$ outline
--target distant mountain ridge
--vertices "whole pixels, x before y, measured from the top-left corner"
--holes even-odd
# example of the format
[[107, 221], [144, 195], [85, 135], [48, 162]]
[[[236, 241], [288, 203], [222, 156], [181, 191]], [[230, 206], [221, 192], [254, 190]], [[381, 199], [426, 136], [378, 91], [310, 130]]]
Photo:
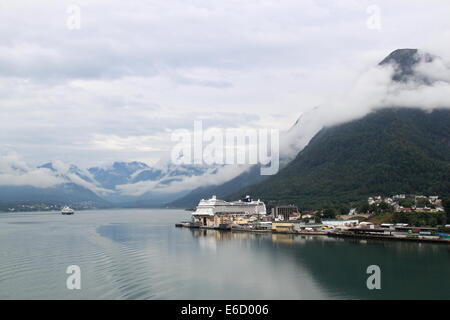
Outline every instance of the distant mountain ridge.
[[151, 169], [147, 164], [140, 162], [134, 161], [132, 162], [114, 162], [111, 166], [107, 167], [93, 167], [88, 169], [89, 173], [91, 173], [95, 180], [103, 187], [109, 189], [115, 189], [116, 186], [133, 182], [134, 174], [140, 172]]
[[[22, 204], [30, 205], [34, 204], [63, 205], [71, 205], [77, 207], [160, 207], [174, 199], [185, 195], [190, 190], [165, 191], [171, 184], [181, 182], [186, 178], [217, 173], [217, 166], [176, 165], [169, 163], [151, 167], [145, 163], [136, 161], [128, 162], [115, 162], [110, 165], [86, 169], [81, 169], [73, 164], [67, 164], [60, 161], [46, 163], [35, 168], [27, 168], [22, 165], [16, 166], [12, 163], [5, 174], [10, 174], [12, 180], [14, 175], [24, 181], [22, 185], [13, 182], [9, 185], [0, 185], [0, 210], [4, 210], [10, 207], [14, 208]], [[44, 180], [42, 184], [36, 183], [28, 185], [24, 178], [27, 174], [36, 178], [37, 174], [39, 179], [52, 180], [52, 185], [48, 187]], [[144, 191], [134, 191], [133, 187]]]
[[56, 205], [60, 206], [69, 205], [76, 207], [83, 206], [87, 208], [91, 207], [100, 208], [106, 208], [111, 207], [111, 204], [90, 190], [74, 183], [65, 183], [53, 187], [41, 188], [30, 186], [0, 186], [0, 209], [4, 209], [13, 208], [19, 205], [46, 204], [49, 205]]

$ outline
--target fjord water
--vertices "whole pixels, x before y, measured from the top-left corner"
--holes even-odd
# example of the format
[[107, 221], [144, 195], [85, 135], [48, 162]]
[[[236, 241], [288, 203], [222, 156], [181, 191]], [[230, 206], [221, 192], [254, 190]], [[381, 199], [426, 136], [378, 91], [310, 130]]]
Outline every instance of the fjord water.
[[[123, 210], [81, 211], [72, 216], [63, 216], [56, 212], [0, 213], [0, 299], [406, 299], [411, 298], [450, 299], [450, 247], [445, 245], [399, 242], [357, 241], [320, 237], [222, 232], [207, 230], [175, 228], [173, 223], [188, 219], [191, 213], [179, 210]], [[366, 270], [369, 265], [378, 265], [381, 269], [381, 290], [368, 290], [366, 284], [367, 277]], [[81, 290], [67, 290], [66, 285], [68, 265], [78, 265], [81, 269]]]

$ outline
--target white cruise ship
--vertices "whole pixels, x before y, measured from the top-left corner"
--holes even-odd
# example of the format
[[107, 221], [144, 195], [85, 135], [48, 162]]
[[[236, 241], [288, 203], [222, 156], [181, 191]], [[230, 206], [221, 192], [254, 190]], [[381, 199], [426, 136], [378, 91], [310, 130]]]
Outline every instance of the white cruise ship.
[[198, 205], [195, 212], [193, 212], [193, 216], [209, 216], [229, 214], [232, 215], [266, 215], [266, 208], [265, 203], [259, 200], [254, 201], [247, 195], [245, 199], [237, 201], [229, 202], [222, 200], [217, 199], [215, 195], [211, 198], [206, 200], [204, 199], [201, 200]]
[[61, 214], [64, 215], [70, 215], [74, 214], [74, 210], [71, 208], [67, 206], [64, 206], [61, 211]]

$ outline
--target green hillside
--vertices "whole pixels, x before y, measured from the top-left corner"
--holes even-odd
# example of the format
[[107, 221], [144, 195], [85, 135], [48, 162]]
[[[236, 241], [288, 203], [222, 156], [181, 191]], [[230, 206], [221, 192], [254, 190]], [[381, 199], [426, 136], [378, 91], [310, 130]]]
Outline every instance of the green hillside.
[[295, 204], [304, 209], [334, 206], [362, 200], [369, 196], [379, 194], [418, 193], [425, 194], [450, 195], [450, 110], [437, 110], [430, 112], [414, 109], [399, 108], [401, 109], [384, 109], [370, 114], [361, 119], [321, 130], [287, 167], [263, 182], [246, 188], [230, 198], [237, 198], [249, 193], [254, 198], [260, 198], [270, 205], [279, 204]]

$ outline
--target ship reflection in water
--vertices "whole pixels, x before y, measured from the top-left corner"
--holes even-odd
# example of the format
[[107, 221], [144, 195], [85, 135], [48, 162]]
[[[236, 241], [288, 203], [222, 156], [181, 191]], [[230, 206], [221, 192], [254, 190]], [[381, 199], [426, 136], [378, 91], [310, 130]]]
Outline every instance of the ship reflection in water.
[[[312, 279], [313, 283], [320, 288], [321, 298], [342, 299], [446, 299], [450, 298], [448, 287], [450, 283], [450, 276], [446, 270], [450, 255], [450, 251], [447, 245], [399, 242], [388, 242], [376, 240], [342, 239], [323, 236], [315, 236], [284, 234], [262, 234], [242, 232], [235, 232], [201, 229], [189, 229], [190, 234], [200, 243], [200, 248], [215, 251], [220, 251], [236, 242], [245, 243], [245, 247], [251, 247], [252, 252], [267, 256], [275, 266], [274, 275], [280, 278], [287, 275], [282, 272], [292, 272], [292, 280], [299, 281], [298, 286], [303, 287], [302, 280], [295, 276], [301, 274]], [[382, 274], [382, 290], [368, 290], [366, 286], [367, 274], [367, 266], [376, 264], [380, 266]], [[293, 270], [286, 270], [286, 266], [295, 266]], [[308, 295], [308, 299], [317, 297]], [[238, 259], [238, 254], [234, 259]]]
[[216, 247], [216, 241], [224, 240], [241, 239], [250, 239], [267, 238], [271, 239], [273, 243], [298, 244], [305, 243], [308, 241], [337, 241], [325, 236], [321, 237], [317, 236], [300, 235], [277, 233], [260, 234], [256, 233], [246, 232], [235, 232], [223, 231], [207, 229], [200, 229], [192, 228], [188, 230], [192, 233], [193, 237], [198, 238], [199, 242], [207, 241], [215, 244], [214, 247]]

